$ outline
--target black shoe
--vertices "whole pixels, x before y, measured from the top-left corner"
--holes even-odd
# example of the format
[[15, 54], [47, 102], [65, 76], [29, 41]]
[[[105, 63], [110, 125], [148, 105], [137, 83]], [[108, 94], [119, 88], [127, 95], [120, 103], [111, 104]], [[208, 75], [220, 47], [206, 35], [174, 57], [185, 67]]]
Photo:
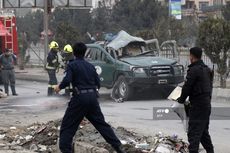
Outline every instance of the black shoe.
[[49, 96], [53, 96], [54, 95], [54, 91], [52, 87], [51, 89], [49, 86], [47, 95]]
[[118, 146], [120, 147], [114, 147], [114, 150], [118, 153], [126, 153], [122, 148], [122, 146]]
[[19, 96], [18, 95], [17, 93], [15, 93], [11, 95], [15, 96]]

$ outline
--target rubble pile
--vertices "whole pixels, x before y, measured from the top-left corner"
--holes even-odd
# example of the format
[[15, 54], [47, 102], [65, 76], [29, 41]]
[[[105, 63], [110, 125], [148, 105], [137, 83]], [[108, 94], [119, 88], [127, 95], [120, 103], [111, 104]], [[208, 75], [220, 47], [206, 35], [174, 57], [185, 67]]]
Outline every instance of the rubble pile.
[[177, 135], [169, 136], [165, 136], [161, 133], [157, 134], [154, 138], [155, 142], [154, 141], [155, 147], [156, 148], [152, 149], [155, 153], [186, 153], [190, 152], [188, 150], [188, 143], [187, 143], [181, 139], [179, 139]]
[[[32, 125], [25, 127], [11, 127], [6, 130], [0, 130], [0, 150], [29, 150], [37, 152], [48, 153], [53, 153], [57, 152], [57, 142], [60, 126], [61, 120], [51, 121], [45, 124], [36, 123]], [[170, 136], [165, 136], [161, 133], [159, 133], [153, 137], [149, 136], [147, 137], [139, 135], [134, 132], [129, 131], [121, 127], [117, 127], [119, 128], [114, 129], [115, 132], [121, 140], [124, 150], [128, 153], [188, 153], [187, 143], [180, 139], [176, 135]], [[81, 124], [77, 133], [74, 139], [75, 141], [88, 143], [94, 146], [107, 149], [110, 153], [114, 152], [110, 145], [106, 143], [97, 130], [85, 119]]]
[[25, 149], [33, 151], [46, 152], [54, 152], [56, 151], [56, 147], [58, 136], [58, 131], [60, 127], [60, 121], [52, 121], [45, 124], [33, 123], [35, 124], [31, 125], [26, 127], [10, 127], [9, 130], [1, 130], [0, 133], [0, 151], [1, 149], [10, 150], [23, 150]]

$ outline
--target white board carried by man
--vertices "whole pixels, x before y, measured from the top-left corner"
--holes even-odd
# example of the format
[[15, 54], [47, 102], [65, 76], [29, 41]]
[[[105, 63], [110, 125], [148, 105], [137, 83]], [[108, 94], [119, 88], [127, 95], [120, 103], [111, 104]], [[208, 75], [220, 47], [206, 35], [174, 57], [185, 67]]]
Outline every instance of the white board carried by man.
[[186, 102], [187, 101], [185, 104], [181, 104], [177, 102], [177, 101], [181, 94], [182, 90], [183, 89], [179, 86], [177, 86], [168, 97], [169, 100], [173, 101], [173, 104], [171, 106], [172, 110], [176, 113], [181, 120], [184, 126], [185, 131], [187, 132], [188, 130], [188, 125], [189, 113], [188, 115], [189, 109], [188, 111], [189, 107], [189, 102], [187, 98]]

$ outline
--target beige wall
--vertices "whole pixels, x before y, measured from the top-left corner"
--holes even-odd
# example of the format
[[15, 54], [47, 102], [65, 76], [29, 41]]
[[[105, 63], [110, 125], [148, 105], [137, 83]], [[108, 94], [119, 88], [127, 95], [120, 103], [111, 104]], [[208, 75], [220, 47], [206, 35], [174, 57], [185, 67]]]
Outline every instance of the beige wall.
[[219, 5], [225, 5], [226, 3], [226, 1], [230, 1], [230, 0], [186, 0], [186, 2], [191, 1], [189, 2], [194, 2], [196, 6], [197, 9], [200, 10], [200, 7], [201, 3], [208, 3], [208, 6]]
[[213, 0], [195, 0], [195, 4], [197, 9], [200, 10], [200, 4], [203, 3], [208, 3], [208, 6], [212, 6], [213, 4]]

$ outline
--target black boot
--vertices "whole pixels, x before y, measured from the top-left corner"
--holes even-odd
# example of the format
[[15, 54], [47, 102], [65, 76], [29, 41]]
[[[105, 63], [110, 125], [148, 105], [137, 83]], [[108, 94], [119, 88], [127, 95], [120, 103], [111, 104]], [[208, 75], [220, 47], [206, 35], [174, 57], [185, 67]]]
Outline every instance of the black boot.
[[11, 87], [12, 95], [17, 96], [19, 95], [17, 94], [15, 89], [15, 85], [11, 85]]
[[126, 153], [122, 148], [122, 146], [117, 146], [119, 147], [113, 147], [116, 152], [119, 153]]
[[50, 96], [52, 96], [54, 92], [53, 88], [49, 87], [48, 86], [48, 91], [47, 95]]

